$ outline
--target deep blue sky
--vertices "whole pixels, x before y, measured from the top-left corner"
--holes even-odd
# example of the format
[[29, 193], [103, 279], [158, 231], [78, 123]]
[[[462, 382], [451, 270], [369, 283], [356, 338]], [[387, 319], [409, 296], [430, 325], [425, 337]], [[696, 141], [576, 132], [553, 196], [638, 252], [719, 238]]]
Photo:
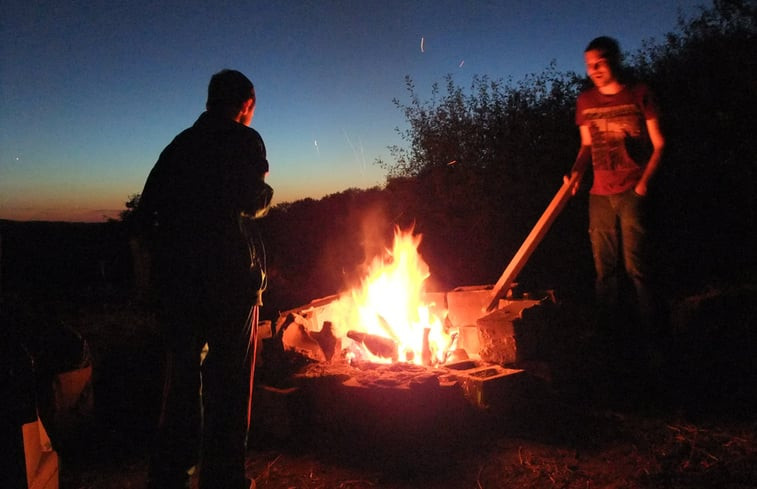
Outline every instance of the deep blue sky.
[[560, 0], [498, 1], [223, 1], [56, 1], [2, 0], [0, 14], [0, 219], [96, 221], [119, 212], [129, 195], [139, 192], [160, 151], [203, 111], [208, 79], [223, 67], [245, 72], [255, 85], [259, 104], [252, 124], [266, 140], [271, 171], [268, 181], [276, 191], [275, 203], [321, 196], [351, 188], [363, 188], [384, 184], [384, 172], [373, 163], [378, 158], [391, 159], [386, 146], [402, 143], [394, 128], [406, 128], [406, 121], [391, 99], [407, 100], [404, 79], [409, 74], [422, 94], [448, 74], [466, 88], [475, 74], [518, 81], [528, 74], [541, 72], [554, 60], [559, 71], [582, 71], [582, 52], [589, 39], [604, 34], [618, 38], [624, 51], [635, 51], [645, 39], [661, 39], [676, 28], [679, 13], [690, 18], [704, 0], [607, 0], [600, 2]]

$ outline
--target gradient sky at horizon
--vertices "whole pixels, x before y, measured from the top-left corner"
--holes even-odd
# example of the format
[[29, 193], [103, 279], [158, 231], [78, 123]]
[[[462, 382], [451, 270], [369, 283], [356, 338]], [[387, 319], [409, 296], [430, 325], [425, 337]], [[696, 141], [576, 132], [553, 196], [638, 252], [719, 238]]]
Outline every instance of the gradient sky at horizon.
[[688, 18], [712, 3], [692, 0], [582, 1], [559, 0], [503, 1], [308, 1], [251, 2], [147, 1], [111, 2], [3, 0], [0, 10], [0, 219], [72, 221], [100, 221], [119, 212], [130, 195], [138, 193], [160, 152], [178, 132], [191, 125], [203, 110], [209, 76], [223, 68], [239, 69], [256, 85], [258, 104], [252, 125], [264, 137], [272, 170], [267, 181], [275, 188], [275, 203], [320, 197], [350, 188], [365, 188], [383, 184], [386, 177], [374, 160], [391, 160], [387, 146], [403, 143], [395, 129], [407, 127], [404, 117], [391, 100], [408, 101], [404, 78], [409, 75], [422, 95], [449, 73], [460, 86], [467, 87], [475, 74], [518, 82], [529, 73], [540, 73], [554, 60], [559, 71], [583, 71], [582, 52], [589, 40], [599, 35], [616, 36], [625, 52], [633, 52], [651, 38], [661, 41], [666, 33], [676, 30], [679, 14]]

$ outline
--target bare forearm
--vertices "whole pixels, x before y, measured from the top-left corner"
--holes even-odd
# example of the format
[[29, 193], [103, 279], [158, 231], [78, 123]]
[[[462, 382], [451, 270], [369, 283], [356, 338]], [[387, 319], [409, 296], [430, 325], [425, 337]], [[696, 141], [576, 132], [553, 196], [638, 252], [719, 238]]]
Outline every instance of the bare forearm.
[[575, 172], [581, 174], [581, 175], [588, 169], [592, 162], [591, 157], [591, 147], [586, 145], [582, 145], [579, 151], [575, 161], [572, 167], [570, 172], [571, 174]]
[[640, 179], [634, 190], [640, 195], [646, 195], [648, 186], [654, 176], [658, 170], [665, 144], [665, 139], [660, 129], [658, 119], [648, 119], [646, 122], [648, 133], [654, 149], [652, 154]]
[[646, 195], [650, 183], [658, 171], [662, 155], [662, 147], [661, 148], [655, 149], [647, 164], [645, 169], [640, 179], [635, 188], [638, 195]]

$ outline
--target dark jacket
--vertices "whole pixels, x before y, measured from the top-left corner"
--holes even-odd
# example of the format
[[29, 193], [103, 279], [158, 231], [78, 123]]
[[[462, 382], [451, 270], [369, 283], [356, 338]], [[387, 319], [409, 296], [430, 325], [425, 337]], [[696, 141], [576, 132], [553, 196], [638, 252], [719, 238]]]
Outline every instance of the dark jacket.
[[263, 180], [269, 168], [264, 143], [257, 131], [244, 125], [205, 111], [192, 126], [180, 133], [163, 151], [148, 177], [135, 212], [135, 225], [140, 239], [149, 247], [151, 258], [151, 280], [160, 293], [170, 293], [178, 287], [219, 287], [229, 292], [253, 289], [263, 290], [264, 284], [263, 276], [262, 243], [254, 221], [268, 211], [273, 191]]

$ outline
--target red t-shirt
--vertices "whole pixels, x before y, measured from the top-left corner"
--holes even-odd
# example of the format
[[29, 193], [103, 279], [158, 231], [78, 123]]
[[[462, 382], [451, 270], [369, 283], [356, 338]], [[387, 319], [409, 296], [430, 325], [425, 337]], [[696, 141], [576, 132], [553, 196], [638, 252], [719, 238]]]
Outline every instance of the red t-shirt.
[[592, 162], [594, 175], [593, 184], [590, 194], [609, 195], [621, 193], [636, 186], [652, 153], [653, 148], [646, 129], [646, 120], [658, 118], [658, 108], [648, 87], [642, 83], [627, 87], [613, 95], [604, 95], [595, 87], [582, 92], [577, 99], [576, 118], [577, 125], [586, 125], [590, 129], [592, 144]]

